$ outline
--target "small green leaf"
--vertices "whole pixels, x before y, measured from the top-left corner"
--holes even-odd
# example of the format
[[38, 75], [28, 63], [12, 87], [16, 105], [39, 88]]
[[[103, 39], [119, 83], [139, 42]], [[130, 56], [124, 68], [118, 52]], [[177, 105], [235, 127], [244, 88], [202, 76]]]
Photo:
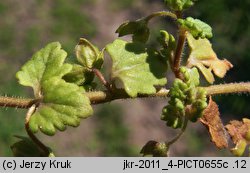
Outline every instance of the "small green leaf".
[[188, 17], [185, 19], [178, 19], [177, 21], [181, 26], [187, 30], [192, 34], [194, 38], [198, 39], [199, 38], [211, 38], [213, 36], [212, 32], [212, 28], [207, 24], [198, 19], [193, 19], [192, 17]]
[[50, 151], [49, 155], [46, 155], [31, 139], [27, 137], [18, 136], [14, 136], [21, 140], [11, 145], [11, 147], [10, 147], [13, 153], [13, 156], [16, 157], [50, 157], [54, 156], [53, 152], [48, 148]]
[[165, 85], [167, 81], [165, 76], [166, 74], [167, 66], [168, 65], [161, 61], [161, 57], [154, 51], [152, 49], [146, 48], [144, 44], [140, 43], [129, 43], [123, 40], [117, 39], [106, 47], [107, 52], [109, 53], [112, 59], [112, 80], [119, 79], [122, 83], [124, 87], [126, 92], [132, 97], [136, 97], [138, 93], [143, 94], [153, 94], [157, 91], [154, 86], [161, 86]]
[[117, 36], [121, 37], [123, 36], [132, 34], [133, 41], [143, 42], [143, 43], [147, 42], [147, 41], [149, 37], [150, 33], [149, 29], [147, 25], [148, 24], [147, 20], [141, 19], [134, 21], [127, 21], [120, 25], [116, 31], [119, 35]]
[[175, 11], [182, 11], [192, 6], [194, 3], [193, 1], [196, 1], [194, 0], [165, 0], [165, 4], [171, 9]]
[[22, 70], [17, 73], [17, 77], [20, 83], [26, 86], [30, 86], [33, 88], [36, 98], [40, 99], [41, 101], [32, 116], [29, 122], [30, 127], [31, 131], [35, 133], [40, 129], [44, 133], [48, 135], [54, 135], [57, 129], [62, 131], [66, 129], [66, 125], [77, 127], [80, 123], [80, 118], [86, 118], [92, 114], [92, 110], [89, 99], [84, 95], [84, 90], [75, 84], [65, 82], [62, 78], [64, 75], [71, 71], [73, 65], [67, 64], [63, 64], [66, 57], [66, 52], [61, 49], [61, 45], [58, 43], [51, 43], [44, 48], [37, 52], [22, 68]]

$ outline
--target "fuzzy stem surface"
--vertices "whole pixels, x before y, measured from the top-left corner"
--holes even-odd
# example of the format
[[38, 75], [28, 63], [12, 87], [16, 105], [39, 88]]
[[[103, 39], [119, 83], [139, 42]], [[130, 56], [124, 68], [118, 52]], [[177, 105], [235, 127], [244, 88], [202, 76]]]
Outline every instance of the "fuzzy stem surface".
[[[98, 104], [120, 99], [126, 99], [147, 98], [166, 98], [170, 90], [163, 88], [159, 90], [154, 94], [149, 95], [145, 94], [141, 94], [134, 98], [131, 98], [123, 89], [119, 89], [115, 90], [112, 94], [108, 91], [96, 91], [84, 93], [90, 100], [92, 105], [93, 104]], [[226, 84], [214, 85], [207, 87], [200, 87], [206, 90], [208, 96], [209, 95], [214, 95], [234, 93], [250, 93], [250, 82], [243, 82], [239, 83], [234, 83]], [[9, 107], [22, 108], [26, 109], [31, 107], [33, 104], [37, 105], [42, 102], [40, 101], [42, 100], [27, 98], [16, 98], [0, 96], [0, 106], [5, 107]]]

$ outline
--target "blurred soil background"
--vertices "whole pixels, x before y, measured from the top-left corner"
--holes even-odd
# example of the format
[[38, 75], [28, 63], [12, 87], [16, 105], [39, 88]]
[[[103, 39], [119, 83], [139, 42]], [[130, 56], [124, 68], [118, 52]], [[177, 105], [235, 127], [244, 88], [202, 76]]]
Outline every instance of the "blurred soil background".
[[[52, 41], [60, 41], [70, 56], [74, 56], [74, 48], [81, 36], [88, 39], [100, 48], [113, 41], [118, 36], [114, 33], [118, 26], [126, 20], [134, 20], [156, 11], [165, 9], [163, 0], [70, 0], [27, 0], [23, 1], [17, 0], [0, 0], [0, 94], [17, 97], [32, 97], [32, 90], [18, 85], [15, 74], [24, 63], [31, 57], [33, 53]], [[40, 138], [54, 150], [57, 156], [140, 156], [139, 152], [142, 146], [149, 140], [164, 141], [174, 136], [177, 132], [165, 126], [166, 125], [160, 120], [161, 108], [167, 104], [167, 100], [159, 99], [140, 99], [136, 100], [122, 100], [94, 106], [95, 114], [91, 117], [82, 121], [79, 128], [69, 128], [64, 132], [58, 132], [53, 138], [38, 134]], [[250, 4], [250, 0], [219, 0], [212, 0], [208, 1], [199, 1], [186, 14], [205, 21], [213, 27], [214, 38], [211, 40], [219, 58], [226, 58], [234, 64], [234, 68], [230, 71], [224, 79], [218, 79], [218, 83], [249, 81], [250, 77]], [[211, 143], [206, 129], [198, 123], [190, 124], [188, 129], [180, 140], [171, 148], [170, 156], [230, 156], [229, 152], [224, 150], [218, 151]], [[24, 129], [24, 119], [26, 110], [7, 108], [0, 108], [0, 156], [11, 156], [10, 144], [17, 140], [12, 135], [26, 135]], [[219, 104], [224, 124], [231, 119], [239, 119], [250, 116], [250, 96], [244, 95], [230, 95], [216, 96], [215, 99]], [[156, 19], [149, 24], [154, 27], [151, 31], [153, 34], [150, 41], [154, 45], [158, 29], [169, 29], [173, 31], [174, 27], [170, 26], [168, 19]], [[169, 74], [168, 81], [172, 81], [173, 77]], [[108, 68], [109, 62], [104, 67]]]

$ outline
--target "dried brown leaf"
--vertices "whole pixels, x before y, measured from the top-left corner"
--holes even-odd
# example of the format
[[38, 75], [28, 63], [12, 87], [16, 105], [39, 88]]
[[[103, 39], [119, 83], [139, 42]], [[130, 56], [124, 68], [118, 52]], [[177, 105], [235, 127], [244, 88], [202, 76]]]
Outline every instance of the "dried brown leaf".
[[213, 101], [211, 97], [210, 97], [209, 101], [209, 105], [207, 107], [203, 112], [203, 116], [204, 117], [200, 118], [201, 123], [207, 128], [211, 137], [211, 141], [220, 149], [229, 147], [228, 146], [227, 137], [226, 131], [222, 122], [220, 118], [220, 115], [219, 110], [217, 104]]
[[244, 117], [243, 121], [239, 121], [235, 120], [231, 121], [230, 122], [227, 126], [226, 124], [226, 128], [232, 138], [233, 142], [236, 143], [240, 140], [245, 138], [246, 135], [249, 129], [250, 124], [250, 120], [245, 118]]

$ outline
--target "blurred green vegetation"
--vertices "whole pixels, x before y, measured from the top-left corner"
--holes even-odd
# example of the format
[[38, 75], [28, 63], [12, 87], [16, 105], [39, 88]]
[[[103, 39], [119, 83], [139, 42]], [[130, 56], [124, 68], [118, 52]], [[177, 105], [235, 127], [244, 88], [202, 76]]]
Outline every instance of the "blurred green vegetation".
[[95, 122], [97, 122], [96, 127], [96, 134], [95, 138], [98, 145], [98, 150], [100, 151], [100, 155], [98, 156], [122, 156], [126, 157], [139, 155], [138, 154], [138, 150], [135, 149], [129, 142], [129, 133], [130, 133], [129, 129], [124, 123], [123, 115], [123, 111], [121, 106], [117, 104], [108, 104], [101, 105], [101, 109], [96, 113], [95, 118]]
[[[25, 112], [27, 111], [19, 109], [17, 111], [13, 108], [1, 108], [0, 111], [0, 120], [1, 118], [0, 125], [1, 128], [0, 133], [0, 156], [11, 156], [11, 151], [9, 148], [11, 143], [12, 144], [15, 140], [13, 136], [13, 135], [18, 134], [23, 134], [24, 132], [24, 120]], [[16, 80], [9, 80], [9, 81], [5, 83], [5, 85], [0, 84], [0, 92], [1, 94], [6, 93], [8, 93], [12, 95], [16, 95], [20, 97], [24, 96], [24, 92], [23, 94], [21, 87], [17, 86]], [[3, 79], [3, 75], [0, 75], [0, 78]]]
[[110, 5], [111, 9], [116, 10], [123, 10], [129, 8], [131, 8], [132, 7], [134, 2], [136, 1], [134, 0], [124, 0], [120, 1], [113, 1]]
[[51, 26], [52, 35], [58, 38], [61, 38], [58, 36], [64, 37], [67, 41], [64, 46], [66, 46], [66, 50], [71, 51], [75, 44], [75, 40], [81, 36], [83, 36], [87, 38], [91, 38], [95, 35], [96, 28], [94, 24], [87, 14], [84, 14], [82, 8], [84, 3], [89, 3], [89, 0], [86, 1], [82, 0], [74, 0], [75, 2], [64, 0], [54, 0], [52, 6], [51, 14], [53, 22]]

